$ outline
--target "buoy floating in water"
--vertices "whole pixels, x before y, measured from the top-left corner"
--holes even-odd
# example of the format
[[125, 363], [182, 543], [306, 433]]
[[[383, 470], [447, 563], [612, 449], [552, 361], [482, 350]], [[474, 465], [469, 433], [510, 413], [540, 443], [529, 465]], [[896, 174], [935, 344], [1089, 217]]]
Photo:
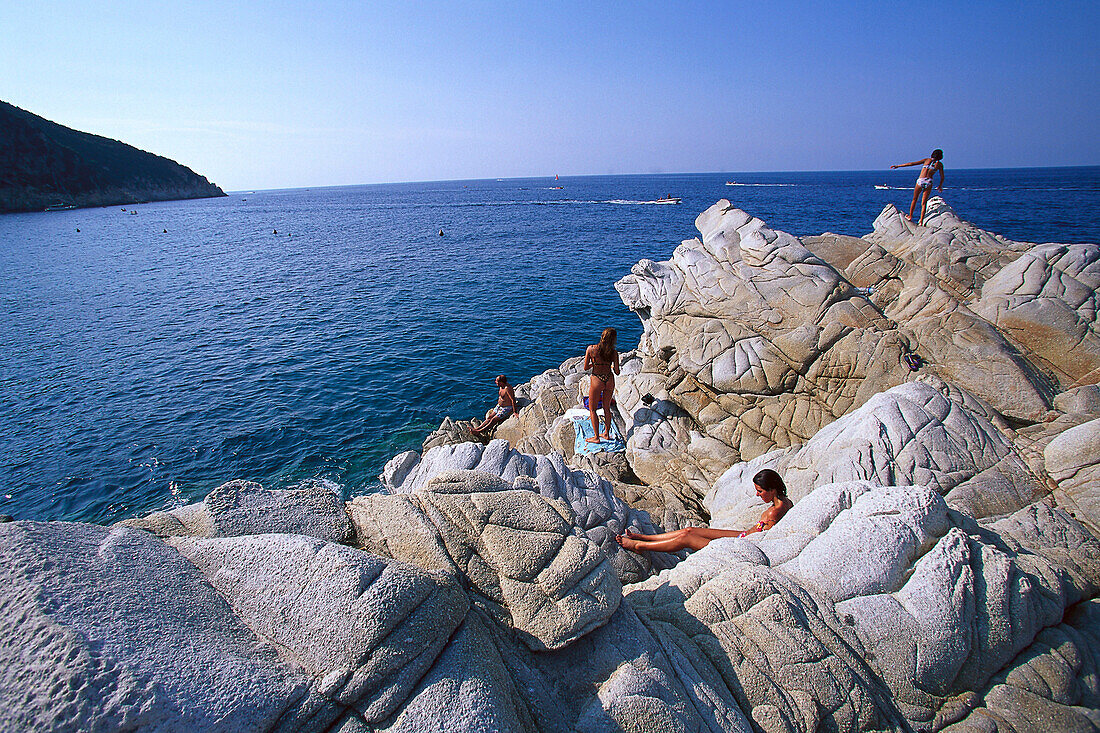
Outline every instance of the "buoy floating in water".
[[440, 229], [438, 233], [439, 236], [444, 236], [444, 230], [442, 229]]

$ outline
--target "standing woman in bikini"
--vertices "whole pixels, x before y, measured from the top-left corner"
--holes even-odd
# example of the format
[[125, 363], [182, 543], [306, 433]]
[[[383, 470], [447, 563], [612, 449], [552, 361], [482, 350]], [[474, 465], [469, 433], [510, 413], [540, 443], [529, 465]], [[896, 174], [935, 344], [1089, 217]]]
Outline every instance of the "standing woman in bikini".
[[937, 149], [932, 152], [931, 157], [903, 164], [892, 165], [891, 169], [921, 165], [922, 168], [915, 186], [909, 214], [906, 218], [910, 221], [912, 220], [917, 201], [923, 193], [920, 218], [918, 223], [922, 225], [927, 207], [927, 203], [933, 183], [934, 174], [938, 171], [940, 176], [938, 189], [942, 192], [944, 180], [944, 170], [942, 162], [943, 150]]
[[616, 348], [617, 331], [613, 328], [609, 327], [604, 329], [598, 343], [587, 347], [585, 355], [584, 370], [591, 370], [588, 404], [593, 430], [593, 436], [585, 440], [590, 443], [601, 443], [597, 407], [602, 399], [605, 422], [604, 439], [610, 440], [611, 410], [611, 402], [615, 384], [614, 375], [620, 372], [619, 358]]

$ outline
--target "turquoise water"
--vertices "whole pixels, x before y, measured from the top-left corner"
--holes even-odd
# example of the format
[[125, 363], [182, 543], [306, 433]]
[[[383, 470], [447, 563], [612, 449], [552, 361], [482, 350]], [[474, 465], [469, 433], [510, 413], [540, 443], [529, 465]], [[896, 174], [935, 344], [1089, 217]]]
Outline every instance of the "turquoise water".
[[[223, 199], [173, 202], [109, 208], [0, 216], [0, 511], [21, 518], [108, 522], [199, 499], [223, 481], [243, 477], [276, 489], [311, 477], [332, 481], [350, 495], [374, 490], [381, 466], [395, 453], [418, 446], [447, 414], [462, 418], [482, 413], [494, 399], [493, 377], [502, 372], [518, 383], [583, 351], [607, 324], [618, 328], [623, 349], [636, 344], [641, 327], [612, 288], [639, 258], [667, 259], [679, 241], [695, 236], [694, 217], [721, 197], [798, 236], [833, 231], [861, 236], [888, 201], [907, 209], [915, 171], [880, 172], [631, 176], [427, 183], [237, 193]], [[958, 171], [949, 170], [945, 197], [962, 217], [1012, 238], [1033, 241], [1100, 242], [1100, 168]], [[667, 193], [684, 198], [680, 206], [646, 204]]]

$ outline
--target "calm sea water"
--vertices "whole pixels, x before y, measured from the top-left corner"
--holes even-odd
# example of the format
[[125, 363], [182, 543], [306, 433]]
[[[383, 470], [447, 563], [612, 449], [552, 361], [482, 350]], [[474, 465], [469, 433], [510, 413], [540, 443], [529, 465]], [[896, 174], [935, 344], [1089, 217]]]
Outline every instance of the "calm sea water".
[[[618, 328], [623, 349], [636, 344], [641, 328], [612, 287], [640, 258], [667, 259], [679, 241], [695, 236], [695, 216], [722, 197], [792, 234], [866, 234], [886, 202], [907, 208], [916, 170], [878, 172], [674, 175], [492, 180], [250, 192], [215, 199], [122, 207], [1, 216], [0, 227], [0, 511], [21, 518], [109, 522], [200, 499], [220, 482], [243, 477], [276, 489], [313, 477], [332, 481], [350, 495], [374, 490], [383, 462], [400, 451], [416, 448], [445, 415], [468, 417], [484, 412], [494, 399], [493, 377], [504, 372], [517, 383], [582, 352], [608, 324]], [[1017, 240], [1100, 243], [1100, 168], [948, 171], [946, 198], [963, 218]], [[683, 197], [681, 206], [645, 204], [667, 193]]]

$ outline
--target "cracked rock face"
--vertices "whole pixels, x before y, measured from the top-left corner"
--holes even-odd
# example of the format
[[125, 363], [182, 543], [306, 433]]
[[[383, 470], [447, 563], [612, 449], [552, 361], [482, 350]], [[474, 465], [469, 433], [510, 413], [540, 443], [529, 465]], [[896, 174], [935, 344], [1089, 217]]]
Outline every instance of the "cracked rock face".
[[944, 495], [948, 505], [977, 518], [1013, 512], [1046, 495], [1050, 489], [1031, 470], [1010, 439], [1005, 425], [987, 405], [933, 377], [923, 377], [919, 380], [900, 385], [871, 398], [863, 406], [821, 430], [797, 451], [775, 451], [747, 464], [734, 465], [716, 482], [706, 498], [714, 526], [743, 529], [753, 525], [763, 508], [752, 487], [751, 476], [765, 466], [780, 472], [795, 502], [823, 484], [866, 479], [878, 485], [921, 485]]
[[[656, 561], [660, 567], [668, 566], [668, 558], [662, 554], [641, 555], [623, 550], [613, 539], [628, 530], [643, 533], [662, 531], [651, 521], [648, 512], [636, 510], [616, 495], [614, 486], [590, 472], [569, 468], [560, 454], [527, 455], [509, 447], [504, 440], [493, 440], [486, 446], [473, 443], [437, 446], [420, 456], [413, 452], [399, 454], [386, 465], [382, 477], [389, 491], [400, 494], [418, 494], [432, 483], [431, 492], [438, 493], [453, 490], [457, 493], [472, 493], [514, 488], [534, 491], [546, 499], [566, 503], [572, 513], [574, 526], [607, 555], [622, 582], [631, 583], [649, 576]], [[441, 476], [448, 472], [461, 472], [446, 480]]]
[[[872, 397], [924, 374], [973, 395], [1014, 424], [1046, 421], [1055, 395], [1064, 387], [1093, 383], [1100, 374], [1100, 342], [1096, 338], [1095, 295], [1100, 257], [1096, 245], [1033, 245], [986, 232], [960, 219], [939, 197], [932, 198], [925, 227], [907, 222], [893, 206], [886, 206], [865, 238], [825, 235], [800, 239], [775, 229], [722, 200], [696, 218], [700, 238], [682, 242], [668, 262], [641, 261], [616, 286], [625, 304], [642, 318], [643, 336], [637, 350], [625, 355], [615, 394], [626, 431], [629, 468], [656, 492], [706, 520], [702, 499], [728, 467], [779, 450], [801, 447], [826, 426], [864, 405]], [[531, 412], [500, 435], [527, 452], [542, 453], [555, 449], [554, 428], [579, 375], [575, 359], [523, 386], [532, 397]], [[1005, 513], [1020, 507], [991, 503], [982, 512]], [[913, 373], [901, 357], [912, 352], [921, 360]], [[992, 470], [1011, 485], [1012, 465]], [[1033, 493], [1031, 483], [1012, 489], [1025, 500]], [[970, 501], [986, 501], [965, 489]]]
[[1053, 370], [1062, 386], [1073, 386], [1095, 382], [1100, 376], [1100, 327], [1097, 322], [1098, 288], [1100, 284], [1100, 247], [1093, 244], [1058, 245], [1046, 244], [1031, 248], [984, 283], [974, 310], [992, 323], [1043, 365]]
[[852, 616], [855, 630], [874, 657], [907, 719], [930, 724], [944, 700], [981, 687], [1034, 640], [1042, 629], [1060, 623], [1067, 608], [1084, 598], [1096, 596], [1100, 544], [1063, 512], [1053, 511], [1040, 504], [1023, 510], [984, 529], [966, 521], [952, 528], [915, 564], [906, 583], [891, 593], [863, 596], [837, 604], [836, 612]]
[[1058, 434], [1043, 449], [1044, 467], [1059, 488], [1054, 498], [1074, 512], [1078, 519], [1100, 536], [1100, 418], [1070, 428]]
[[572, 512], [564, 502], [548, 500], [530, 488], [515, 490], [498, 477], [482, 472], [444, 472], [411, 494], [361, 496], [348, 505], [359, 543], [365, 549], [458, 575], [489, 613], [512, 628], [533, 650], [564, 647], [603, 623], [618, 607], [622, 586], [608, 558], [593, 541], [574, 528]]

